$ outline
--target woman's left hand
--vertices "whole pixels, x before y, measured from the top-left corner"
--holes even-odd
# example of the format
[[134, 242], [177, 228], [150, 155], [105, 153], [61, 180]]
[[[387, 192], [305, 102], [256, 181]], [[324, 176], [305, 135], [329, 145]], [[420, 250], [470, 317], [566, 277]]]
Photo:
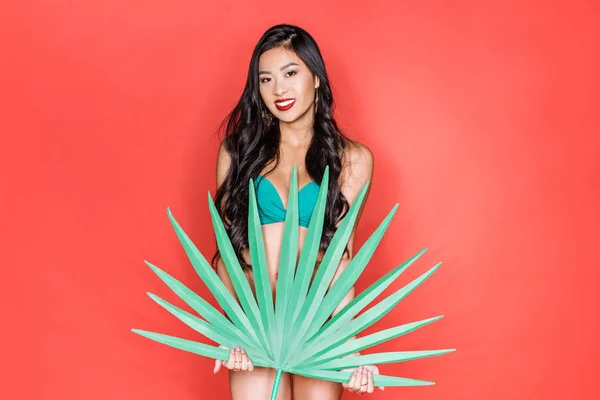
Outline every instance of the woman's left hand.
[[[360, 366], [354, 369], [350, 369], [349, 371], [354, 371], [349, 382], [343, 384], [343, 387], [351, 392], [353, 392], [361, 395], [364, 393], [373, 393], [374, 387], [373, 374], [379, 374], [378, 366], [374, 365], [368, 365], [364, 366]], [[384, 390], [384, 387], [379, 386], [379, 390]]]

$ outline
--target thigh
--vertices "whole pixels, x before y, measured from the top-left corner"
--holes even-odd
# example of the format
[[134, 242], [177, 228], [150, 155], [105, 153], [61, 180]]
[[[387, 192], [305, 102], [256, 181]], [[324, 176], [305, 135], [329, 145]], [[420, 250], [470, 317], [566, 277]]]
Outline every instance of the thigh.
[[343, 392], [343, 388], [341, 384], [327, 381], [304, 377], [299, 375], [292, 375], [292, 380], [293, 396], [294, 400], [309, 400], [313, 399], [326, 400], [340, 400]]
[[[271, 395], [276, 373], [275, 369], [267, 368], [255, 367], [253, 371], [229, 371], [230, 392], [232, 400], [244, 400], [269, 399]], [[291, 400], [290, 375], [284, 372], [281, 377], [280, 384], [277, 396], [277, 400]]]

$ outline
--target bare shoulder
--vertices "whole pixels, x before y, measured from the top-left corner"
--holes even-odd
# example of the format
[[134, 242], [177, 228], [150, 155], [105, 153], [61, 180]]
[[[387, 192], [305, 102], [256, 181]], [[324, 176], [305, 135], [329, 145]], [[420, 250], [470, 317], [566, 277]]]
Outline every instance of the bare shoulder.
[[225, 146], [225, 141], [223, 140], [219, 146], [217, 158], [216, 173], [216, 178], [217, 188], [219, 188], [225, 179], [231, 164], [231, 156], [227, 150]]
[[[342, 170], [340, 176], [340, 190], [350, 205], [352, 205], [367, 182], [371, 181], [373, 175], [374, 157], [370, 149], [365, 145], [358, 142], [354, 142], [349, 145], [345, 152], [342, 162]], [[364, 209], [372, 186], [369, 184], [363, 201], [359, 209], [355, 223], [348, 244], [350, 258], [353, 257], [353, 241], [356, 230]]]
[[342, 166], [342, 187], [350, 185], [351, 186], [358, 186], [362, 187], [366, 182], [372, 179], [374, 164], [374, 157], [372, 151], [365, 145], [358, 142], [354, 142], [349, 145], [344, 156], [344, 160]]

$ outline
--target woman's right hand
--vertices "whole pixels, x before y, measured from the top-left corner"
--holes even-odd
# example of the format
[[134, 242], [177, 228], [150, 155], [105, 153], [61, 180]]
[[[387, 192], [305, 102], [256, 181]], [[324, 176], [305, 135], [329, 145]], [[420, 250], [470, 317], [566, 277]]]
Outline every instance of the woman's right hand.
[[[246, 353], [245, 350], [238, 345], [234, 348], [230, 349], [229, 358], [228, 360], [215, 360], [215, 366], [213, 371], [215, 374], [221, 369], [221, 365], [233, 371], [253, 371], [254, 367], [253, 363]], [[223, 346], [219, 346], [219, 347], [227, 349], [227, 348]]]

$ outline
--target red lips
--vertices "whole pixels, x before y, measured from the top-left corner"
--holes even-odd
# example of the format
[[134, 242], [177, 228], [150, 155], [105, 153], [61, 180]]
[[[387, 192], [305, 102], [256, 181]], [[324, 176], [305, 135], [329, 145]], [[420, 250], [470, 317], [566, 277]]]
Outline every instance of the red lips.
[[[295, 103], [295, 99], [289, 98], [285, 99], [280, 99], [276, 101], [275, 100], [275, 105], [279, 111], [286, 111], [290, 109]], [[288, 101], [292, 101], [291, 103], [285, 106], [280, 106], [279, 104], [281, 103], [288, 102]]]

